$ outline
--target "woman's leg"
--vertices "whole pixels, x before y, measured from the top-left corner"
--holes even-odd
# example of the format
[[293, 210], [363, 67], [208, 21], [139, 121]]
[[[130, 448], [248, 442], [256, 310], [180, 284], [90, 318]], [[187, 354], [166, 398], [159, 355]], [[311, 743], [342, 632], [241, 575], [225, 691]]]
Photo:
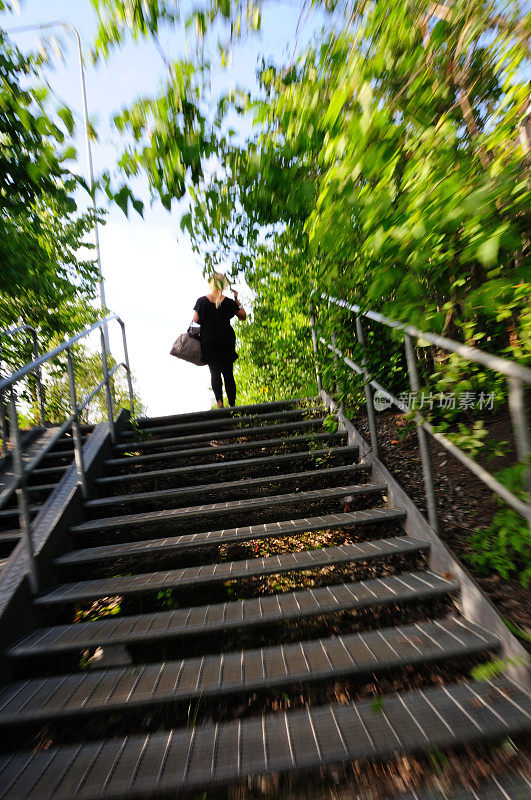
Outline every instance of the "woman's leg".
[[233, 361], [223, 364], [222, 368], [225, 390], [228, 400], [230, 406], [234, 406], [236, 399], [236, 386], [233, 371]]
[[209, 363], [208, 365], [211, 376], [211, 384], [218, 406], [223, 406], [222, 378], [222, 369], [220, 364], [216, 363]]

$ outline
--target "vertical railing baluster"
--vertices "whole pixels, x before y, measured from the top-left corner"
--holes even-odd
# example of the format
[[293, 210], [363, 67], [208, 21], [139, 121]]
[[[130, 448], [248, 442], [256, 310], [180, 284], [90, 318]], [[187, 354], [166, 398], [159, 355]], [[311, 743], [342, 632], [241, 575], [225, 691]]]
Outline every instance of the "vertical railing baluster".
[[74, 453], [79, 485], [84, 499], [88, 497], [88, 490], [84, 462], [81, 433], [80, 428], [74, 367], [70, 348], [66, 349], [67, 357], [67, 368], [69, 383], [69, 390], [71, 413], [73, 418], [72, 425], [72, 433], [74, 445]]
[[[513, 427], [517, 455], [518, 459], [524, 466], [524, 477], [523, 484], [526, 494], [526, 502], [531, 504], [531, 466], [530, 457], [531, 453], [528, 422], [526, 412], [524, 389], [523, 383], [520, 378], [510, 377], [507, 380], [509, 391], [509, 406]], [[531, 531], [531, 512], [527, 518], [528, 524]]]
[[112, 443], [115, 443], [115, 433], [114, 416], [112, 396], [109, 376], [107, 354], [108, 354], [105, 334], [102, 327], [100, 330], [103, 378], [105, 383], [105, 388], [107, 412], [110, 434]]
[[23, 458], [16, 403], [15, 391], [12, 387], [10, 394], [9, 407], [10, 429], [13, 464], [17, 485], [17, 496], [19, 516], [19, 522], [28, 562], [28, 579], [32, 594], [37, 594], [39, 587], [39, 583], [32, 536], [31, 519], [27, 488], [27, 477]]
[[310, 316], [310, 320], [312, 340], [313, 349], [314, 353], [315, 365], [316, 376], [318, 392], [320, 394], [322, 390], [322, 384], [320, 371], [319, 366], [319, 357], [317, 340], [316, 327], [316, 320], [314, 310], [312, 306]]
[[131, 418], [134, 418], [135, 409], [134, 408], [134, 394], [132, 380], [126, 335], [124, 322], [120, 319], [118, 321], [121, 327], [122, 335], [125, 364], [127, 377], [130, 406], [130, 414]]
[[[2, 450], [5, 457], [9, 452], [8, 441], [9, 433], [7, 419], [7, 411], [4, 391], [0, 391], [0, 422], [2, 441]], [[0, 369], [0, 381], [2, 377], [2, 370]], [[3, 363], [0, 359], [0, 368]]]
[[[371, 376], [366, 367], [367, 360], [364, 351], [361, 362], [364, 379], [364, 390], [366, 402], [371, 443], [372, 451], [375, 457], [380, 458], [376, 421], [373, 392], [370, 384]], [[365, 340], [360, 317], [356, 316], [355, 321], [356, 333], [358, 341], [363, 350], [365, 349]]]
[[335, 393], [339, 401], [338, 408], [339, 413], [344, 414], [344, 407], [343, 400], [341, 394], [339, 379], [339, 359], [336, 350], [337, 349], [336, 340], [336, 336], [333, 331], [331, 334], [331, 344], [334, 349], [333, 356], [334, 365], [335, 387]]
[[[428, 519], [433, 531], [438, 532], [438, 522], [436, 501], [432, 466], [428, 440], [428, 434], [422, 426], [422, 418], [419, 411], [415, 411], [415, 418], [425, 489]], [[420, 386], [415, 352], [412, 340], [410, 334], [404, 333], [406, 357], [411, 390], [415, 398], [419, 396]]]
[[1, 427], [2, 447], [3, 452], [4, 456], [8, 454], [9, 450], [8, 443], [8, 438], [9, 434], [8, 429], [7, 418], [6, 413], [7, 415], [5, 400], [5, 396], [3, 391], [0, 391], [0, 423]]
[[[42, 375], [41, 368], [37, 367], [35, 371], [36, 389], [39, 412], [40, 422], [43, 427], [46, 425], [44, 402], [44, 397], [42, 383]], [[33, 344], [33, 356], [35, 362], [39, 356], [38, 340], [36, 332], [32, 332]]]

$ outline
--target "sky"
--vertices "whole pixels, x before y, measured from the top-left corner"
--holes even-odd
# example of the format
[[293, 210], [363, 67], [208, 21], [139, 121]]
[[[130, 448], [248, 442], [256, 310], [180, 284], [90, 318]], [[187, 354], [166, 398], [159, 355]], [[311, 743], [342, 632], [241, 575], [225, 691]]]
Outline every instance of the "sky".
[[[139, 394], [150, 416], [154, 416], [208, 409], [214, 404], [208, 368], [191, 365], [169, 356], [172, 343], [190, 324], [196, 299], [207, 291], [199, 257], [193, 253], [187, 236], [179, 228], [180, 213], [176, 207], [170, 214], [157, 202], [151, 208], [146, 186], [139, 186], [140, 195], [146, 202], [143, 219], [134, 212], [128, 219], [118, 207], [110, 208], [100, 234], [102, 271], [104, 276], [107, 306], [122, 317], [126, 325], [130, 358]], [[113, 171], [121, 151], [120, 133], [110, 124], [114, 114], [140, 96], [153, 96], [161, 84], [165, 68], [158, 51], [150, 44], [129, 42], [106, 62], [92, 65], [89, 57], [85, 58], [87, 94], [90, 119], [96, 123], [98, 141], [92, 144], [95, 175], [106, 169]], [[277, 61], [291, 57], [295, 47], [302, 48], [313, 35], [320, 21], [301, 12], [303, 0], [266, 3], [260, 33], [234, 52], [230, 71], [217, 77], [216, 85], [220, 90], [236, 84], [249, 88], [254, 87], [257, 61], [263, 53]], [[94, 38], [97, 21], [89, 0], [22, 0], [20, 14], [0, 13], [0, 26], [7, 29], [59, 20], [73, 24], [78, 28], [87, 55]], [[87, 175], [77, 54], [72, 35], [58, 28], [57, 38], [64, 53], [64, 64], [57, 57], [52, 67], [44, 67], [43, 72], [57, 97], [71, 108], [79, 122], [77, 140], [79, 162], [76, 169]], [[174, 31], [161, 37], [161, 44], [170, 58], [183, 55], [186, 46], [183, 32]], [[37, 32], [10, 34], [21, 50], [34, 49], [44, 34]], [[110, 331], [111, 350], [119, 361], [122, 357], [118, 333]], [[249, 299], [244, 286], [238, 286], [244, 305]], [[105, 205], [104, 197], [98, 203]]]

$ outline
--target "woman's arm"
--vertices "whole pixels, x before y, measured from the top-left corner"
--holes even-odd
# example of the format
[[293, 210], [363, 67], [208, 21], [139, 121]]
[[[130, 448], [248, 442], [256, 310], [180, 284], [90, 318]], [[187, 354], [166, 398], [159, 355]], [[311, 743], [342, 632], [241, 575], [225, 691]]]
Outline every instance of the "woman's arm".
[[199, 323], [199, 315], [197, 311], [194, 311], [193, 318], [193, 322], [198, 323]]
[[241, 320], [245, 320], [247, 316], [245, 311], [239, 302], [238, 297], [238, 293], [237, 291], [233, 291], [234, 299], [238, 306], [239, 307], [237, 313], [236, 312], [236, 317]]

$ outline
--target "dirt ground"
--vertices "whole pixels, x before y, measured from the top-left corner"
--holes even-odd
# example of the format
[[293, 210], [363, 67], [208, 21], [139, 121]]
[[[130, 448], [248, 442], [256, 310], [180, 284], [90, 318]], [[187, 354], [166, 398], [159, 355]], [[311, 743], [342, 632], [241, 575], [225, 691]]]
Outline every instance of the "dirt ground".
[[[478, 478], [434, 440], [430, 438], [430, 447], [436, 491], [441, 538], [461, 560], [468, 571], [473, 572], [465, 557], [469, 550], [469, 537], [475, 530], [488, 526], [499, 508], [495, 496]], [[414, 501], [422, 512], [426, 511], [423, 479], [416, 430], [407, 430], [407, 423], [400, 412], [386, 411], [377, 414], [377, 427], [382, 461]], [[515, 625], [531, 634], [531, 589], [522, 587], [516, 580], [507, 580], [496, 574], [488, 575], [474, 574], [475, 579], [497, 607], [501, 614]], [[490, 459], [478, 458], [479, 463], [493, 473], [514, 463], [512, 453], [512, 440], [510, 419], [507, 413], [499, 413], [484, 420], [490, 439], [499, 442], [509, 442], [504, 456]], [[368, 442], [370, 438], [366, 415], [359, 415], [351, 421]]]

